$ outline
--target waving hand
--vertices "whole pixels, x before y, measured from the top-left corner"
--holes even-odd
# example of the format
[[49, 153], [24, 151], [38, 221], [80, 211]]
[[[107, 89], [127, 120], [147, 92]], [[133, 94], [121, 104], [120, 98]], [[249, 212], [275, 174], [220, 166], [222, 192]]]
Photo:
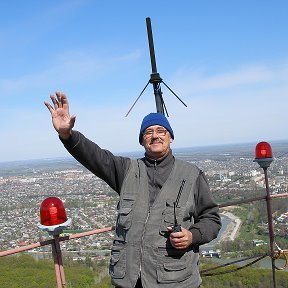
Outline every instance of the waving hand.
[[50, 97], [54, 106], [54, 108], [49, 104], [50, 103], [45, 101], [44, 103], [46, 107], [47, 107], [51, 114], [53, 126], [58, 133], [60, 137], [64, 139], [68, 139], [70, 136], [75, 123], [76, 118], [75, 114], [70, 117], [69, 110], [69, 103], [65, 94], [58, 91], [55, 93], [56, 97], [52, 94], [51, 93]]

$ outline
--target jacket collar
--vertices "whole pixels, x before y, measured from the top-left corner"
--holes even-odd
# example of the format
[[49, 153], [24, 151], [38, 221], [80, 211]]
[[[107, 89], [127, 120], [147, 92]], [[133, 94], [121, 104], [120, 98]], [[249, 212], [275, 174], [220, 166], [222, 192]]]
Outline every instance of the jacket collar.
[[145, 154], [145, 158], [144, 156], [143, 160], [147, 167], [148, 166], [153, 166], [157, 165], [157, 166], [161, 165], [162, 166], [167, 166], [165, 165], [172, 163], [170, 162], [174, 162], [174, 157], [172, 153], [172, 152], [171, 148], [168, 153], [168, 154], [161, 158], [156, 160], [148, 157], [146, 153]]

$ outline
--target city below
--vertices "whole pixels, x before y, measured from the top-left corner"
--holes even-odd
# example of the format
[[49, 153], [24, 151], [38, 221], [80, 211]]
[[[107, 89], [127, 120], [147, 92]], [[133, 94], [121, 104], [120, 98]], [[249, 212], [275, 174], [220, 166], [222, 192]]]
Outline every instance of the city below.
[[[5, 162], [0, 163], [0, 251], [8, 250], [48, 239], [52, 236], [36, 227], [40, 220], [39, 213], [40, 206], [45, 197], [56, 196], [62, 200], [66, 209], [68, 217], [72, 219], [72, 225], [63, 233], [75, 233], [113, 226], [116, 220], [118, 196], [109, 186], [86, 169], [72, 158]], [[204, 171], [209, 181], [212, 193], [218, 204], [235, 201], [241, 199], [254, 197], [253, 193], [264, 193], [265, 186], [263, 172], [257, 163], [253, 162], [256, 143], [245, 144], [216, 146], [197, 148], [173, 149], [174, 156], [195, 164]], [[270, 190], [271, 194], [288, 193], [288, 141], [270, 142], [272, 147], [274, 160], [269, 169]], [[101, 234], [61, 243], [61, 249], [68, 252], [91, 251], [91, 250], [106, 251], [110, 249], [113, 237], [113, 231]], [[242, 222], [233, 215], [233, 210], [227, 209], [221, 209], [224, 224], [216, 243], [227, 239], [233, 241], [237, 236], [237, 232]], [[274, 219], [287, 228], [288, 220], [288, 214], [283, 213]], [[143, 152], [121, 154], [128, 157], [135, 158], [142, 157]], [[212, 244], [201, 255], [207, 255], [209, 249], [214, 249]], [[42, 251], [48, 248], [42, 247], [37, 250]], [[282, 200], [288, 204], [287, 199]]]

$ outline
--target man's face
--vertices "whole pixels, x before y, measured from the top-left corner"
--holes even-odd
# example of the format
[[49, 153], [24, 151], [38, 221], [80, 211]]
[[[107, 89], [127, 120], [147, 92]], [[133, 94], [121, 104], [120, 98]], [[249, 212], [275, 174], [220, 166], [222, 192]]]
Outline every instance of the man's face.
[[145, 149], [147, 156], [155, 160], [161, 158], [166, 155], [167, 155], [170, 149], [170, 143], [172, 143], [173, 139], [172, 140], [170, 133], [163, 127], [158, 125], [154, 125], [147, 128], [146, 128], [143, 134], [142, 143]]

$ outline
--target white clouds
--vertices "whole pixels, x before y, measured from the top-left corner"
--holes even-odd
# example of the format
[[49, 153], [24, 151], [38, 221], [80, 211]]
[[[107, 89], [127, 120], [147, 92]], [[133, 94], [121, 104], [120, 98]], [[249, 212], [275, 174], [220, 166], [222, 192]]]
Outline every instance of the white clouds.
[[104, 58], [88, 50], [84, 51], [68, 51], [63, 54], [58, 56], [56, 60], [55, 66], [50, 69], [53, 72], [59, 71], [62, 75], [67, 73], [66, 79], [70, 79], [71, 75], [74, 80], [73, 73], [77, 72], [77, 76], [83, 81], [88, 75], [89, 79], [93, 75], [113, 70], [120, 65], [124, 65], [136, 61], [141, 55], [139, 50], [131, 52], [125, 55], [113, 56], [109, 58]]
[[[183, 95], [183, 100], [187, 102], [189, 109], [183, 109], [175, 114], [175, 125], [179, 127], [181, 139], [186, 140], [177, 142], [180, 146], [232, 143], [251, 141], [262, 139], [287, 139], [286, 129], [287, 115], [286, 111], [288, 104], [287, 64], [272, 67], [266, 66], [252, 66], [242, 67], [228, 73], [222, 73], [212, 76], [206, 76], [205, 73], [193, 74], [186, 73], [184, 78], [178, 73], [173, 79], [177, 87], [174, 89], [181, 92], [177, 95]], [[187, 135], [190, 125], [191, 136]]]
[[226, 94], [224, 90], [234, 88], [241, 89], [255, 85], [265, 85], [274, 83], [278, 83], [288, 78], [288, 63], [283, 65], [274, 66], [256, 65], [242, 66], [232, 71], [211, 75], [207, 75], [205, 70], [192, 71], [187, 69], [181, 69], [173, 76], [172, 80], [177, 91], [181, 91], [181, 94], [188, 95], [213, 91], [221, 90]]
[[103, 58], [88, 51], [69, 51], [57, 56], [51, 61], [51, 65], [45, 69], [35, 69], [35, 74], [28, 74], [13, 78], [4, 78], [0, 79], [0, 99], [20, 93], [23, 95], [29, 95], [29, 91], [37, 89], [37, 90], [41, 89], [51, 89], [51, 87], [60, 86], [67, 86], [85, 84], [89, 86], [91, 79], [95, 79], [101, 77], [130, 63], [137, 61], [141, 55], [139, 50], [127, 54], [108, 58]]

